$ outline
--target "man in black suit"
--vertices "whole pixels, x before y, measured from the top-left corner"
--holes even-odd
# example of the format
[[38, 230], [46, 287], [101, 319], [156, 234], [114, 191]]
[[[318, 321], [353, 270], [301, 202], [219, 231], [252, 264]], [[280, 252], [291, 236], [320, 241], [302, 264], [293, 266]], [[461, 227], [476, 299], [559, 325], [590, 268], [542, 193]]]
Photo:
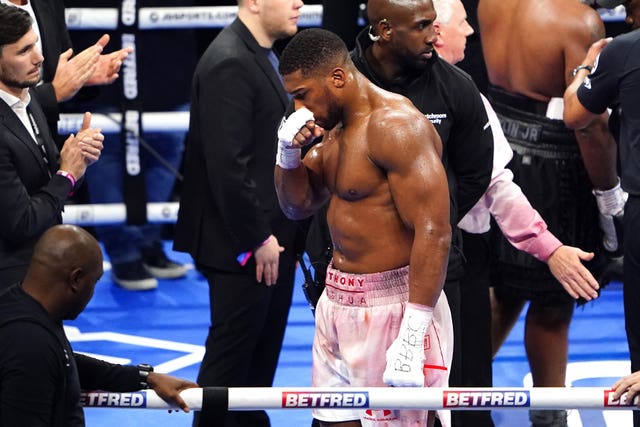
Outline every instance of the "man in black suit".
[[[277, 71], [277, 59], [271, 48], [276, 40], [296, 34], [302, 0], [238, 0], [238, 18], [218, 35], [203, 55], [196, 69], [192, 85], [189, 133], [187, 138], [184, 167], [185, 175], [174, 239], [174, 249], [191, 253], [198, 270], [208, 279], [210, 291], [211, 325], [197, 382], [203, 386], [272, 386], [291, 300], [294, 279], [297, 225], [284, 217], [279, 207], [274, 186], [274, 165], [277, 128], [289, 102]], [[269, 426], [269, 419], [264, 411], [230, 413], [226, 416], [206, 407], [195, 419], [195, 426]]]
[[103, 136], [99, 130], [90, 128], [90, 114], [86, 112], [81, 131], [67, 139], [60, 153], [48, 129], [44, 112], [35, 98], [30, 96], [29, 89], [39, 82], [43, 57], [36, 46], [37, 36], [32, 27], [32, 21], [28, 12], [0, 3], [0, 108], [0, 289], [4, 289], [23, 278], [35, 243], [46, 229], [61, 222], [61, 212], [68, 195], [72, 193], [76, 183], [84, 174], [87, 166], [95, 162], [101, 153]]
[[123, 60], [132, 51], [128, 49], [121, 49], [108, 54], [101, 54], [110, 39], [108, 35], [104, 35], [93, 45], [73, 56], [72, 43], [68, 33], [65, 18], [65, 6], [62, 0], [1, 0], [0, 2], [15, 6], [28, 12], [34, 21], [34, 30], [39, 39], [37, 43], [40, 51], [44, 57], [41, 74], [43, 83], [32, 89], [32, 93], [36, 96], [46, 116], [51, 131], [55, 136], [59, 117], [58, 103], [69, 100], [84, 86], [111, 84], [117, 77]]

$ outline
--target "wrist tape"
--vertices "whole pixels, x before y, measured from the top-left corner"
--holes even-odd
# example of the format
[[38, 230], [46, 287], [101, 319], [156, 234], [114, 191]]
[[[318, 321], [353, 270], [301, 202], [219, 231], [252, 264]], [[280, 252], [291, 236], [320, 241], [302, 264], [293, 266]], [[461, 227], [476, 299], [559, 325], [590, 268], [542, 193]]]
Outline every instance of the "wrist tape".
[[293, 112], [287, 119], [283, 118], [278, 130], [278, 144], [277, 149], [276, 164], [284, 169], [293, 169], [297, 168], [301, 161], [301, 149], [292, 147], [292, 143], [296, 135], [305, 125], [308, 121], [313, 121], [314, 117], [312, 112], [305, 108], [301, 108]]
[[276, 158], [276, 165], [284, 169], [296, 169], [301, 162], [301, 148], [294, 148], [289, 145], [286, 141], [280, 140], [278, 142]]
[[604, 215], [616, 216], [624, 211], [626, 199], [624, 191], [620, 188], [620, 182], [619, 178], [617, 183], [613, 188], [606, 190], [593, 190], [593, 194], [595, 195], [598, 208], [600, 213]]

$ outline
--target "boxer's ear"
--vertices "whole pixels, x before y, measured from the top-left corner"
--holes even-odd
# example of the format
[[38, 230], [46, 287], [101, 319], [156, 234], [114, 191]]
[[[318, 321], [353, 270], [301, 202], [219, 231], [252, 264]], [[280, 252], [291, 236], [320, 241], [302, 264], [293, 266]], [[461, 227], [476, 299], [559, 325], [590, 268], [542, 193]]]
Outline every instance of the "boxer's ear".
[[342, 88], [345, 84], [346, 82], [346, 73], [344, 69], [340, 67], [337, 67], [332, 70], [331, 77], [332, 82], [334, 87], [338, 88]]

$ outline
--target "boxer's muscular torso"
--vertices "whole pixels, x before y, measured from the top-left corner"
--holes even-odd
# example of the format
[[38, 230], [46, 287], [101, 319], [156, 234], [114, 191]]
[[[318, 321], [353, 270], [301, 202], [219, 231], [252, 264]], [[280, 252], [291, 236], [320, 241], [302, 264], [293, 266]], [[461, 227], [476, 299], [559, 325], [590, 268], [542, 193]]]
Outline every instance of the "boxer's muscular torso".
[[522, 94], [537, 100], [546, 101], [553, 97], [562, 97], [565, 87], [572, 79], [571, 70], [580, 64], [589, 46], [597, 40], [605, 36], [604, 24], [596, 11], [576, 0], [479, 0], [478, 16], [483, 44], [483, 52], [486, 62], [490, 82], [508, 91]]
[[[396, 186], [390, 183], [394, 173], [386, 169], [387, 145], [393, 144], [393, 150], [403, 150], [400, 137], [391, 142], [388, 135], [380, 134], [378, 130], [388, 125], [394, 130], [407, 125], [406, 117], [413, 108], [407, 109], [404, 98], [392, 97], [384, 100], [370, 117], [352, 122], [347, 128], [336, 127], [325, 135], [322, 145], [322, 172], [324, 184], [328, 187], [332, 195], [327, 217], [334, 245], [334, 265], [344, 271], [375, 272], [393, 269], [409, 264], [414, 240], [414, 232], [400, 215], [415, 214], [417, 206], [405, 207], [399, 195], [393, 193]], [[425, 150], [419, 149], [419, 153], [413, 152], [407, 156], [425, 156], [428, 151], [429, 161], [440, 161], [441, 142], [432, 124], [426, 121], [419, 126], [425, 128]], [[415, 174], [414, 179], [428, 179], [432, 174], [428, 166], [419, 174]], [[419, 204], [432, 205], [436, 201], [423, 199]], [[400, 188], [406, 191], [409, 187], [404, 182]], [[414, 120], [423, 120], [423, 115], [418, 115]]]

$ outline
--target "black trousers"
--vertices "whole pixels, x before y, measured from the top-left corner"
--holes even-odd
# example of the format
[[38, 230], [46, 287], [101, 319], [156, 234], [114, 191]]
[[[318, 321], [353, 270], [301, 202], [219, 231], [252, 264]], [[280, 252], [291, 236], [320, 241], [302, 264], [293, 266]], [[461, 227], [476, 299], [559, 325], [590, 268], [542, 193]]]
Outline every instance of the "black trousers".
[[[490, 260], [491, 254], [489, 233], [479, 234], [473, 234], [462, 231], [465, 260], [465, 276], [460, 280], [460, 313], [459, 332], [458, 351], [454, 350], [454, 363], [456, 353], [459, 359], [458, 371], [455, 377], [456, 384], [450, 381], [450, 386], [473, 387], [492, 387], [491, 319], [491, 310], [489, 293], [490, 281]], [[457, 427], [494, 427], [490, 411], [452, 411], [452, 426]]]
[[[632, 372], [640, 371], [640, 241], [637, 237], [640, 227], [640, 196], [634, 196], [630, 195], [625, 207], [624, 220], [624, 268], [623, 295], [626, 333], [630, 354]], [[633, 411], [633, 419], [634, 427], [640, 427], [640, 411]]]
[[[207, 268], [198, 267], [208, 280], [210, 292], [211, 324], [206, 342], [206, 351], [200, 367], [197, 381], [200, 386], [257, 387], [268, 387], [272, 385], [279, 357], [292, 298], [295, 270], [295, 258], [293, 253], [283, 252], [280, 258], [279, 278], [277, 284], [270, 287], [256, 282], [254, 275], [230, 273]], [[265, 411], [230, 411], [205, 408], [194, 414], [194, 427], [270, 427], [270, 421]]]

